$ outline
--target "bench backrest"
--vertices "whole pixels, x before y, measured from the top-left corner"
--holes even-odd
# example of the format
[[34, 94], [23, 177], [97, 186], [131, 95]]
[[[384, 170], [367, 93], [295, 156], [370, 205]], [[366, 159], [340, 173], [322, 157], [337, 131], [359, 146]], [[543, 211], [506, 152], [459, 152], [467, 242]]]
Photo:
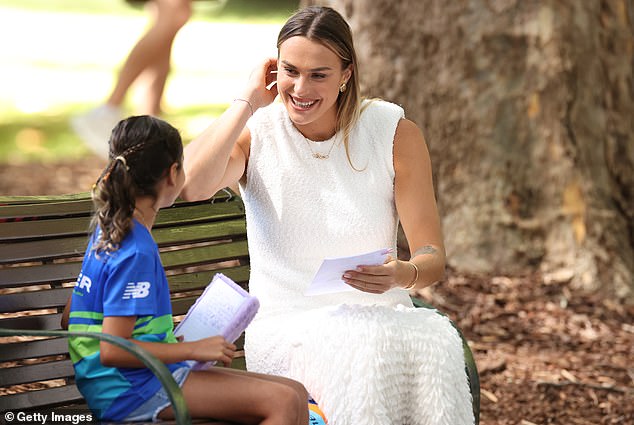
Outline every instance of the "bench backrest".
[[[88, 236], [92, 204], [88, 194], [51, 197], [0, 197], [0, 328], [59, 330], [61, 314], [80, 270]], [[240, 198], [230, 191], [224, 191], [207, 201], [192, 203], [177, 202], [174, 206], [160, 211], [152, 233], [158, 244], [170, 286], [173, 313], [177, 321], [189, 308], [217, 271], [221, 272], [246, 288], [249, 272], [244, 208]], [[73, 382], [74, 373], [65, 338], [38, 339], [22, 337], [0, 338], [0, 410], [62, 405], [81, 401], [81, 396]]]

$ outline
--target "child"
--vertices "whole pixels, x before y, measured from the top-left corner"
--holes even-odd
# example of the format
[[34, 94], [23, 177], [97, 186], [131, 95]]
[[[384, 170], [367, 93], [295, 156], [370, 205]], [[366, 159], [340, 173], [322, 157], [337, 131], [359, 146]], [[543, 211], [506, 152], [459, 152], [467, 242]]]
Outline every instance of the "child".
[[[308, 424], [307, 393], [302, 385], [289, 379], [217, 367], [204, 371], [192, 371], [184, 360], [215, 361], [228, 366], [237, 347], [219, 336], [192, 342], [178, 342], [174, 336], [168, 285], [157, 247], [150, 232], [159, 209], [172, 205], [184, 185], [183, 148], [179, 132], [163, 120], [147, 116], [136, 116], [121, 121], [113, 129], [110, 140], [110, 162], [95, 185], [93, 196], [95, 207], [93, 222], [94, 231], [87, 247], [80, 274], [65, 313], [70, 330], [103, 332], [128, 339], [166, 363], [174, 378], [181, 387], [192, 418], [210, 418], [244, 424]], [[132, 355], [113, 345], [93, 339], [74, 337], [69, 339], [69, 349], [76, 373], [77, 385], [91, 408], [102, 421], [142, 421], [174, 418], [173, 412], [166, 394], [155, 375]]]

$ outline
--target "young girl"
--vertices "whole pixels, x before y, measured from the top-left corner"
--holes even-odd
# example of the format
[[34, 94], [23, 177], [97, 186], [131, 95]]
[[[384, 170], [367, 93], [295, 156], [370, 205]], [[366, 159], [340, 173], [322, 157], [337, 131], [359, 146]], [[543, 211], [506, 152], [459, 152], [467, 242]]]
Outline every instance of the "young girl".
[[[123, 120], [113, 129], [110, 141], [110, 162], [94, 187], [95, 212], [93, 222], [95, 228], [86, 251], [81, 271], [71, 298], [68, 321], [70, 330], [103, 332], [128, 339], [166, 363], [175, 380], [182, 388], [192, 418], [211, 418], [246, 424], [306, 424], [308, 420], [307, 393], [301, 384], [286, 378], [272, 377], [219, 367], [204, 371], [192, 371], [184, 360], [215, 361], [229, 365], [237, 348], [219, 335], [194, 342], [179, 343], [174, 336], [168, 285], [157, 247], [150, 232], [159, 209], [172, 205], [184, 185], [185, 175], [182, 164], [183, 146], [178, 131], [164, 121], [148, 116], [138, 116]], [[113, 345], [93, 339], [75, 337], [69, 339], [69, 347], [76, 374], [77, 385], [91, 408], [101, 420], [124, 421], [141, 421], [173, 418], [173, 412], [166, 394], [155, 375], [132, 355]]]

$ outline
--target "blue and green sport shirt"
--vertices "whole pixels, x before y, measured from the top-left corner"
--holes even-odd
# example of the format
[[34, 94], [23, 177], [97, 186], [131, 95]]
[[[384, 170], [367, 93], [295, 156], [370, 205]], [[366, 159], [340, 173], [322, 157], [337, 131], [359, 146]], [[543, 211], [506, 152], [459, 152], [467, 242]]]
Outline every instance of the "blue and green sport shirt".
[[[177, 343], [174, 334], [168, 284], [156, 244], [148, 230], [135, 219], [131, 230], [121, 243], [119, 249], [111, 253], [96, 253], [92, 248], [100, 229], [95, 230], [86, 250], [80, 274], [73, 292], [69, 320], [69, 330], [102, 332], [103, 318], [107, 316], [137, 316], [132, 338], [141, 341], [168, 343]], [[122, 420], [157, 392], [162, 387], [158, 379], [148, 368], [116, 368], [103, 366], [100, 361], [100, 341], [92, 338], [75, 337], [69, 339], [69, 351], [74, 365], [77, 386], [96, 416], [103, 420]], [[188, 365], [184, 362], [167, 365], [170, 371]]]

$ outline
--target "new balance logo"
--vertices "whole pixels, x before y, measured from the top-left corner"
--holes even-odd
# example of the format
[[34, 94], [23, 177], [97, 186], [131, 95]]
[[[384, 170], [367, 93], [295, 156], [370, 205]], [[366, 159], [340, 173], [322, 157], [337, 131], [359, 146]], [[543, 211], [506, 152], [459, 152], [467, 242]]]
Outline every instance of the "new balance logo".
[[151, 285], [150, 282], [139, 282], [135, 283], [130, 281], [127, 285], [122, 298], [123, 300], [134, 298], [146, 298], [149, 294], [149, 290]]

